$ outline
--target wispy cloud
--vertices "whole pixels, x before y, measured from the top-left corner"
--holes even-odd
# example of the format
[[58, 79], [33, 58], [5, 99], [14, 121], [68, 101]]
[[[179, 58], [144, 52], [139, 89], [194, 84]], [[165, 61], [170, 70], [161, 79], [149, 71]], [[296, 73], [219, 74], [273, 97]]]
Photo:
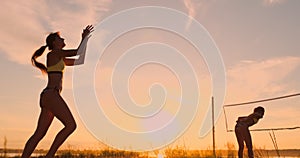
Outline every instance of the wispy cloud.
[[29, 1], [18, 1], [18, 3], [11, 1], [5, 1], [1, 2], [2, 8], [0, 12], [1, 28], [0, 33], [2, 38], [0, 40], [0, 53], [4, 53], [11, 61], [21, 64], [29, 64], [32, 53], [41, 46], [45, 44], [45, 38], [49, 32], [57, 31], [61, 31], [63, 36], [66, 38], [66, 43], [69, 44], [68, 47], [74, 47], [79, 43], [81, 31], [86, 24], [93, 24], [99, 21], [108, 9], [113, 0], [87, 1], [76, 0], [74, 1], [35, 1], [31, 0]]
[[203, 16], [208, 11], [211, 6], [217, 2], [216, 0], [183, 0], [184, 6], [187, 10], [187, 11], [189, 18], [186, 24], [185, 29], [187, 31], [192, 23], [193, 18], [194, 19], [198, 19], [199, 21], [199, 15], [200, 17]]
[[189, 20], [187, 21], [186, 28], [184, 29], [188, 30], [191, 24], [193, 18], [195, 18], [196, 14], [196, 8], [194, 2], [191, 0], [184, 0], [184, 4], [185, 6], [188, 10]]
[[269, 59], [262, 61], [254, 61], [246, 60], [248, 61], [243, 61], [231, 68], [227, 72], [228, 83], [227, 96], [227, 102], [236, 102], [254, 99], [259, 99], [289, 93], [295, 91], [294, 87], [291, 83], [285, 82], [286, 78], [290, 79], [294, 72], [300, 65], [300, 57], [283, 57], [281, 58], [275, 58]]

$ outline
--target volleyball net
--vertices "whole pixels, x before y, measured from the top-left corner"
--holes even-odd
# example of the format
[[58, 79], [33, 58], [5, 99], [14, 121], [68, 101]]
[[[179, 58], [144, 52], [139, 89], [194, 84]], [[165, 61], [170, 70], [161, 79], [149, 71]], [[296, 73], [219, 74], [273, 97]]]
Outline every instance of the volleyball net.
[[259, 122], [259, 123], [249, 128], [251, 132], [252, 131], [268, 131], [289, 130], [293, 130], [300, 129], [300, 123], [299, 119], [300, 115], [300, 93], [291, 94], [282, 96], [270, 98], [266, 98], [258, 100], [239, 103], [229, 104], [223, 106], [223, 112], [224, 112], [226, 128], [227, 132], [233, 132], [236, 122], [237, 118], [241, 116], [247, 116], [252, 113], [254, 108], [258, 106], [261, 106], [265, 108], [265, 113], [264, 117]]

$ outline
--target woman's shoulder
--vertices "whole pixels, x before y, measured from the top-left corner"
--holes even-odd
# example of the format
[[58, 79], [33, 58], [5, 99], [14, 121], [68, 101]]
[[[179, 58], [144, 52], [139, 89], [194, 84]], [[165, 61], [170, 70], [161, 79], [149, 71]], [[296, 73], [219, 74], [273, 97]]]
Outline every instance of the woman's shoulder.
[[62, 58], [59, 54], [60, 53], [56, 51], [52, 51], [48, 53], [47, 56], [47, 63], [48, 67], [49, 65], [53, 65], [59, 62]]
[[61, 52], [59, 51], [50, 51], [49, 53], [48, 51], [47, 58], [48, 58], [56, 60], [59, 60], [64, 57], [61, 56]]

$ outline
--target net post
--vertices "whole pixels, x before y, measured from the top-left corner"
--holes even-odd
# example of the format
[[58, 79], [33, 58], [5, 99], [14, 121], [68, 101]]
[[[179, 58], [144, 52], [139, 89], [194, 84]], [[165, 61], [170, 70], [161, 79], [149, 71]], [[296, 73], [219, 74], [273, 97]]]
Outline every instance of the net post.
[[215, 143], [215, 128], [214, 121], [215, 123], [214, 118], [214, 97], [212, 97], [212, 130], [213, 144], [213, 157], [216, 158]]

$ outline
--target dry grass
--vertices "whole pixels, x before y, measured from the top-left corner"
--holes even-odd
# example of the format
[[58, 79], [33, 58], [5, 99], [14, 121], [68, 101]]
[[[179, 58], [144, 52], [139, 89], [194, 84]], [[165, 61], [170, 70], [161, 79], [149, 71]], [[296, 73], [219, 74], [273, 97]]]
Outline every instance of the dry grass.
[[[119, 150], [116, 150], [108, 148], [103, 150], [73, 150], [71, 149], [58, 151], [56, 158], [213, 158], [213, 154], [212, 149], [209, 148], [205, 150], [190, 150], [183, 146], [177, 146], [173, 148], [167, 148], [163, 150], [159, 151], [158, 150], [149, 152], [135, 152]], [[233, 158], [237, 157], [237, 150], [234, 143], [227, 143], [225, 146], [226, 149], [220, 150], [216, 150], [216, 154], [217, 158]], [[260, 158], [269, 158], [276, 157], [277, 155], [275, 150], [268, 150], [264, 148], [260, 148], [254, 147], [254, 151], [255, 157]], [[289, 156], [290, 157], [300, 158], [300, 150], [280, 150], [281, 157]], [[41, 151], [37, 151], [37, 153], [33, 154], [33, 157], [42, 158], [46, 151], [42, 149]], [[17, 153], [21, 153], [23, 150], [7, 150], [6, 148], [5, 152], [8, 154], [11, 152]], [[4, 155], [4, 149], [0, 149], [0, 158], [8, 157], [8, 155]], [[14, 156], [15, 158], [19, 158], [21, 156]], [[245, 158], [247, 152], [245, 149]]]

